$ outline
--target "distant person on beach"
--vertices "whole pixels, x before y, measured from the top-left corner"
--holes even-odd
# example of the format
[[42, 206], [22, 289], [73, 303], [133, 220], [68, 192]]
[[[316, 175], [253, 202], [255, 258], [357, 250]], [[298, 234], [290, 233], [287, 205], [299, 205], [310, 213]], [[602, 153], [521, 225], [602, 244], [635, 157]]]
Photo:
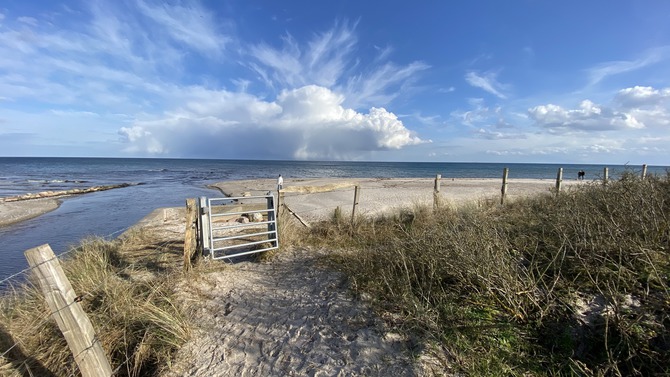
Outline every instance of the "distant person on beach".
[[280, 174], [277, 179], [277, 191], [281, 190], [283, 187], [283, 178], [281, 174]]
[[585, 176], [585, 172], [582, 170], [581, 169], [578, 173], [578, 180], [583, 180]]

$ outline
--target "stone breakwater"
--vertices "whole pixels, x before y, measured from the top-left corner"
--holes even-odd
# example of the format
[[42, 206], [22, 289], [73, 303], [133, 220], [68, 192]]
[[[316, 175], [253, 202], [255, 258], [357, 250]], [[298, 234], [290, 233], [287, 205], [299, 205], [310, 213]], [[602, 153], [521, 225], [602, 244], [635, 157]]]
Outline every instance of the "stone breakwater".
[[87, 188], [81, 188], [58, 191], [46, 191], [35, 193], [29, 193], [10, 197], [0, 198], [0, 202], [14, 202], [34, 199], [53, 198], [57, 198], [61, 197], [88, 193], [108, 190], [117, 188], [121, 188], [131, 186], [129, 183], [122, 183], [122, 184], [95, 186]]

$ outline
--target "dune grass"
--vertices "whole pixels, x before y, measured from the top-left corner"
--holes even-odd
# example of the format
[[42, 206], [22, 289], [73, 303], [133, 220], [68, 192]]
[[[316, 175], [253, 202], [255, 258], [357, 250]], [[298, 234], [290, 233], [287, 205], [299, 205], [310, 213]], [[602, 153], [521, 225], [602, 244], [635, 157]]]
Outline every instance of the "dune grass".
[[[307, 244], [331, 249], [330, 263], [348, 275], [354, 291], [369, 299], [388, 324], [411, 339], [415, 355], [430, 353], [440, 356], [445, 372], [476, 376], [586, 375], [601, 376], [662, 375], [670, 370], [670, 176], [641, 179], [627, 173], [619, 180], [603, 185], [596, 182], [555, 196], [547, 195], [517, 200], [503, 206], [491, 205], [434, 209], [420, 205], [385, 216], [370, 218], [359, 216], [353, 221], [336, 210], [330, 220], [305, 228], [284, 213], [279, 224], [281, 246]], [[85, 295], [82, 304], [119, 376], [153, 376], [170, 367], [172, 354], [191, 336], [187, 312], [177, 302], [174, 290], [181, 258], [178, 242], [158, 242], [138, 231], [112, 242], [96, 239], [86, 240], [62, 263], [77, 294]], [[29, 281], [21, 288], [0, 296], [0, 350], [16, 345], [0, 359], [0, 376], [77, 375], [75, 363], [38, 289]]]
[[332, 253], [334, 265], [349, 275], [353, 288], [372, 299], [377, 308], [391, 324], [407, 334], [417, 335], [428, 345], [439, 350], [452, 372], [474, 375], [577, 375], [612, 376], [652, 375], [667, 373], [670, 369], [670, 176], [642, 179], [626, 173], [621, 179], [605, 185], [594, 183], [555, 196], [545, 195], [520, 200], [501, 206], [433, 209], [419, 206], [384, 217], [357, 219], [354, 224], [335, 211], [332, 220], [313, 227], [302, 236], [306, 243], [348, 251]]
[[[177, 306], [174, 291], [175, 279], [179, 274], [157, 273], [127, 262], [122, 251], [130, 245], [136, 247], [145, 242], [143, 232], [134, 232], [129, 236], [113, 241], [98, 239], [84, 240], [79, 247], [61, 262], [75, 292], [85, 298], [81, 303], [95, 329], [98, 338], [108, 355], [116, 376], [147, 376], [156, 375], [170, 365], [172, 354], [190, 337], [190, 327], [183, 309]], [[54, 321], [38, 287], [29, 281], [12, 292], [6, 292], [0, 299], [0, 340], [3, 352], [16, 342], [17, 346], [0, 359], [0, 374], [10, 376], [66, 376], [79, 374], [72, 355]]]

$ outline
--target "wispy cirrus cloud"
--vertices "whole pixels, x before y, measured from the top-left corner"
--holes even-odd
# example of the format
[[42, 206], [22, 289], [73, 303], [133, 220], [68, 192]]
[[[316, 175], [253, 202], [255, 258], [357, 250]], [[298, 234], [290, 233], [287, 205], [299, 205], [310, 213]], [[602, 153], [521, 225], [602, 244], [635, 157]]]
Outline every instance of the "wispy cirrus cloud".
[[252, 46], [249, 50], [250, 56], [258, 62], [248, 65], [263, 77], [268, 85], [274, 88], [289, 87], [295, 87], [312, 84], [328, 87], [333, 87], [341, 77], [349, 63], [357, 41], [357, 37], [346, 21], [337, 24], [329, 30], [314, 35], [312, 39], [303, 46], [288, 33], [282, 37], [282, 48], [276, 48], [264, 42]]
[[670, 46], [663, 46], [647, 50], [639, 59], [613, 61], [601, 63], [587, 70], [587, 72], [589, 79], [589, 85], [594, 85], [602, 81], [611, 76], [617, 75], [638, 70], [646, 67], [666, 60], [670, 58]]
[[418, 60], [402, 66], [386, 60], [392, 48], [388, 47], [382, 50], [370, 66], [360, 67], [360, 62], [352, 57], [357, 48], [358, 39], [355, 32], [356, 24], [351, 25], [345, 21], [335, 23], [331, 29], [314, 35], [312, 39], [305, 44], [301, 44], [289, 34], [282, 37], [282, 48], [277, 48], [265, 43], [252, 46], [249, 53], [256, 60], [247, 65], [263, 79], [267, 86], [275, 89], [283, 87], [293, 88], [308, 85], [319, 85], [345, 94], [345, 105], [355, 108], [362, 108], [372, 106], [385, 106], [409, 89], [419, 73], [430, 66]]
[[220, 28], [214, 20], [212, 14], [203, 8], [196, 2], [192, 2], [181, 4], [168, 6], [162, 2], [154, 3], [143, 1], [137, 3], [139, 9], [147, 18], [151, 19], [159, 25], [161, 30], [165, 31], [170, 36], [172, 40], [185, 45], [205, 55], [220, 55], [223, 51], [226, 45], [231, 42], [231, 38], [222, 34], [217, 30]]
[[481, 89], [502, 99], [506, 99], [508, 95], [504, 93], [508, 88], [508, 86], [497, 81], [498, 72], [489, 71], [482, 73], [474, 71], [470, 71], [465, 74], [465, 79], [470, 85]]

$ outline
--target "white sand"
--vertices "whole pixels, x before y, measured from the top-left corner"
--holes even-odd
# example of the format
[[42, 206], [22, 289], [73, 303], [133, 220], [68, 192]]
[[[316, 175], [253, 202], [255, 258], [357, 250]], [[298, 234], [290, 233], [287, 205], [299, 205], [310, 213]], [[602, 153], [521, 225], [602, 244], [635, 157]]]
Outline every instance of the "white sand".
[[[401, 178], [395, 179], [366, 178], [358, 179], [325, 178], [321, 179], [285, 179], [283, 191], [286, 205], [292, 210], [307, 219], [313, 220], [329, 216], [339, 205], [345, 214], [352, 212], [354, 196], [354, 186], [360, 186], [357, 212], [366, 215], [375, 215], [397, 208], [404, 208], [419, 204], [432, 205], [433, 201], [434, 179]], [[439, 201], [445, 205], [455, 205], [491, 203], [500, 203], [502, 183], [499, 179], [441, 179]], [[212, 185], [227, 196], [241, 196], [245, 193], [257, 195], [273, 192], [276, 196], [276, 180], [247, 180], [222, 182]], [[549, 194], [555, 186], [555, 180], [529, 179], [509, 179], [507, 186], [506, 200], [513, 200], [520, 197], [536, 194]], [[567, 191], [571, 185], [580, 184], [585, 181], [565, 180], [562, 187]]]

